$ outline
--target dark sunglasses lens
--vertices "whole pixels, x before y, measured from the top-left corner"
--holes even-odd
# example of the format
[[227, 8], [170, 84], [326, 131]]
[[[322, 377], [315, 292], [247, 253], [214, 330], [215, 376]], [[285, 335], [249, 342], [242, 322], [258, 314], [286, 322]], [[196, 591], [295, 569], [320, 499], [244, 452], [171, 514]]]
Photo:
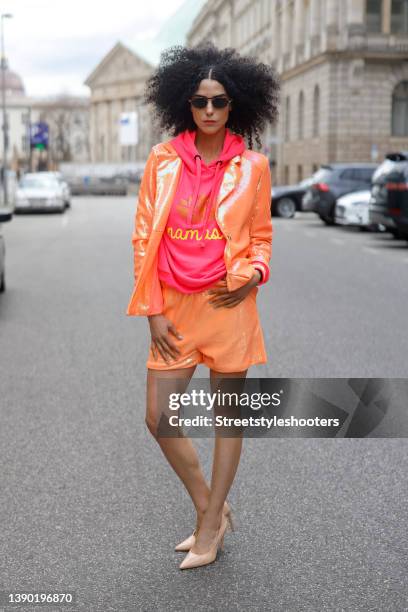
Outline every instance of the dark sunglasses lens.
[[206, 107], [207, 106], [207, 102], [206, 98], [192, 98], [191, 103], [192, 101], [192, 105], [196, 108], [202, 109]]
[[[207, 104], [207, 99], [204, 97], [197, 97], [191, 99], [191, 102], [194, 107], [197, 108], [201, 109], [206, 108]], [[228, 104], [228, 100], [226, 97], [220, 98], [216, 97], [212, 99], [212, 103], [215, 109], [216, 108], [225, 108]]]
[[228, 99], [226, 98], [214, 98], [213, 101], [213, 106], [216, 108], [224, 108], [226, 107], [228, 103]]

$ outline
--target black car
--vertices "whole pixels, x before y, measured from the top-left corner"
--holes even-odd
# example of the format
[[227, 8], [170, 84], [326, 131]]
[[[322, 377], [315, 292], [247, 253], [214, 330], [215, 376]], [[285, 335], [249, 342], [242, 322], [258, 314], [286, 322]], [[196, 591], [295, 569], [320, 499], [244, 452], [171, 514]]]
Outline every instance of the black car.
[[385, 160], [378, 168], [373, 177], [373, 181], [369, 211], [370, 222], [383, 224], [389, 232], [396, 238], [408, 239], [408, 151], [403, 152], [393, 153], [387, 154]]
[[308, 177], [296, 185], [274, 186], [272, 188], [272, 215], [274, 215], [285, 218], [294, 218], [296, 211], [302, 211], [302, 200], [307, 188], [311, 185], [312, 177]]
[[4, 239], [2, 235], [1, 227], [1, 223], [6, 222], [11, 220], [13, 213], [8, 209], [0, 208], [0, 292], [4, 292], [5, 290], [5, 245]]
[[337, 198], [352, 192], [370, 189], [373, 175], [379, 164], [371, 163], [334, 163], [332, 164], [323, 164], [313, 177], [313, 182], [305, 194], [308, 210], [313, 209], [327, 225], [331, 225], [335, 224], [335, 205]]

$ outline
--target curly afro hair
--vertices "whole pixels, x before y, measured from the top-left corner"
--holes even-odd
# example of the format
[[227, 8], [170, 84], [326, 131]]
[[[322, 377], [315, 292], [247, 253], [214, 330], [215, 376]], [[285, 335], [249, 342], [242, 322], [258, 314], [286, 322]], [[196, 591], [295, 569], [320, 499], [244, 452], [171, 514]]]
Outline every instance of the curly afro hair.
[[261, 147], [260, 136], [267, 122], [274, 124], [277, 120], [280, 89], [280, 80], [274, 69], [268, 65], [257, 61], [254, 57], [242, 56], [233, 48], [218, 49], [213, 43], [207, 42], [190, 48], [179, 45], [170, 47], [161, 53], [159, 65], [147, 81], [144, 97], [146, 103], [152, 103], [161, 128], [174, 136], [187, 129], [192, 130], [196, 129], [188, 100], [197, 90], [201, 81], [208, 77], [209, 69], [213, 68], [211, 78], [222, 84], [229, 96], [234, 100], [226, 125], [232, 132], [248, 138], [249, 148], [252, 148], [254, 135], [257, 145]]

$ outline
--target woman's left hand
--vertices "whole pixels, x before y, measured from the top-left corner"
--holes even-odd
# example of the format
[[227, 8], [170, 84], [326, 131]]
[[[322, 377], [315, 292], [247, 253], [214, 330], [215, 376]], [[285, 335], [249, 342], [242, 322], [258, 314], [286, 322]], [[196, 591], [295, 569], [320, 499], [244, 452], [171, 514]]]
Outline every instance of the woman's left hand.
[[217, 287], [208, 291], [208, 293], [216, 295], [212, 298], [208, 301], [215, 308], [223, 307], [230, 308], [235, 306], [245, 299], [252, 289], [255, 286], [261, 281], [261, 273], [256, 269], [253, 277], [244, 285], [235, 290], [230, 292], [227, 287]]

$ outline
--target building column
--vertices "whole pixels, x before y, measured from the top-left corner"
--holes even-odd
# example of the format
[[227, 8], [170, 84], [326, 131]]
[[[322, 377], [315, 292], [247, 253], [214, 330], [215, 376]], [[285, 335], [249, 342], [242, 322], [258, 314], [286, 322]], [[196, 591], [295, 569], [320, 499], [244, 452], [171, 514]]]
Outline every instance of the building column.
[[294, 46], [300, 45], [304, 43], [304, 30], [305, 26], [304, 19], [304, 4], [303, 0], [295, 0], [294, 21], [295, 19], [294, 28]]
[[282, 24], [281, 33], [281, 49], [282, 55], [286, 54], [289, 50], [289, 43], [290, 37], [289, 32], [289, 28], [291, 25], [289, 22], [289, 7], [286, 1], [282, 6], [282, 16], [281, 20]]
[[234, 31], [234, 6], [232, 1], [230, 1], [229, 4], [229, 9], [228, 36], [228, 41], [227, 46], [233, 47], [234, 45], [234, 35], [233, 37]]
[[328, 49], [335, 49], [337, 45], [338, 23], [338, 0], [326, 0], [326, 14], [325, 23], [323, 27], [326, 32], [326, 43]]
[[279, 41], [280, 41], [279, 23], [281, 23], [281, 20], [278, 16], [278, 8], [276, 0], [272, 0], [271, 15], [271, 37], [273, 49], [272, 54], [272, 60], [277, 62], [280, 58], [281, 50]]
[[366, 29], [365, 24], [365, 0], [347, 0], [347, 7], [346, 18], [347, 28], [349, 35], [363, 35]]
[[360, 24], [365, 22], [365, 0], [347, 0], [347, 24]]
[[107, 102], [107, 135], [106, 133], [107, 139], [107, 159], [108, 163], [113, 161], [112, 152], [112, 101], [110, 100], [108, 101]]
[[100, 115], [100, 102], [96, 102], [94, 105], [94, 128], [93, 149], [93, 153], [94, 157], [92, 161], [96, 162], [100, 161], [99, 141], [100, 127], [100, 121], [99, 123]]
[[391, 32], [391, 16], [392, 4], [391, 0], [383, 0], [382, 15], [382, 32], [385, 34], [390, 34]]
[[337, 20], [338, 22], [337, 16], [338, 0], [326, 0], [326, 26], [329, 27], [336, 26], [337, 28]]
[[311, 14], [310, 18], [311, 20], [311, 31], [310, 33], [312, 37], [320, 34], [321, 24], [321, 9], [320, 4], [321, 0], [311, 0], [311, 4], [310, 8]]

